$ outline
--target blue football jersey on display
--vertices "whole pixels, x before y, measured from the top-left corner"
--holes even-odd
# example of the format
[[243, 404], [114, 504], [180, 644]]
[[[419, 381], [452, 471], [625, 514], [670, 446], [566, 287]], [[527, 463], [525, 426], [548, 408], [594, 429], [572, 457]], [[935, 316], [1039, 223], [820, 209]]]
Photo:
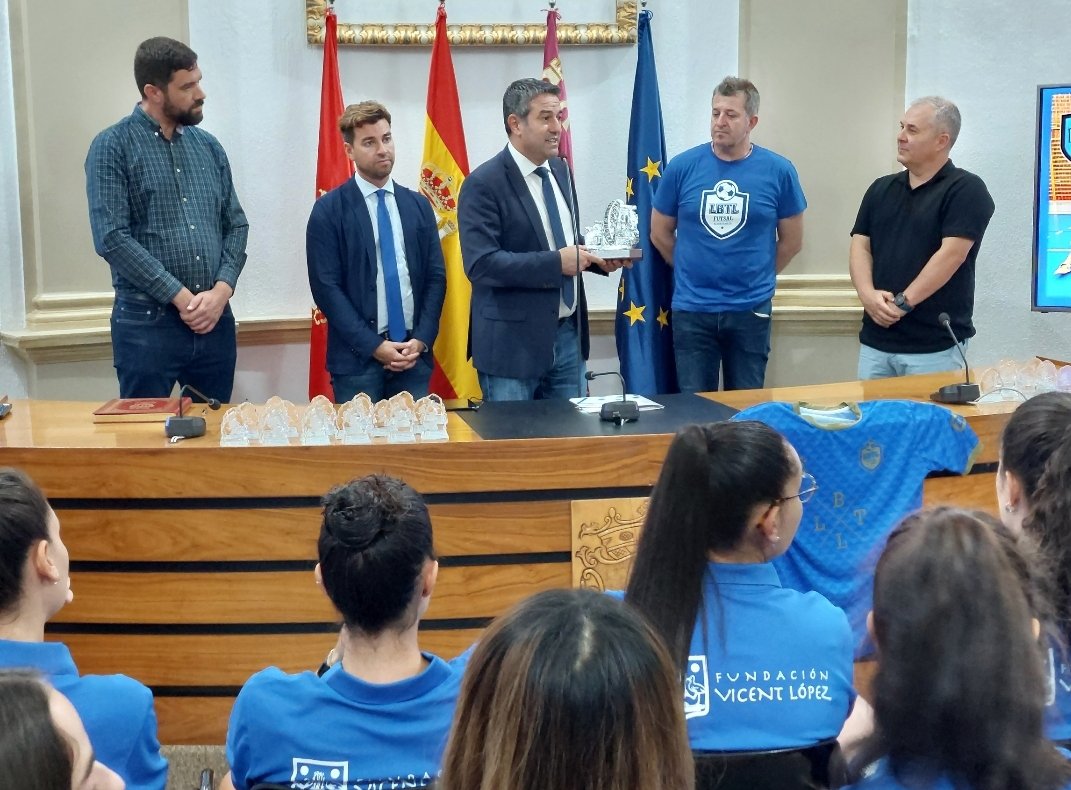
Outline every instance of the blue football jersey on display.
[[780, 432], [798, 450], [804, 469], [816, 478], [819, 488], [805, 505], [799, 530], [787, 553], [773, 561], [783, 585], [802, 591], [817, 591], [846, 612], [857, 642], [857, 657], [873, 651], [866, 644], [865, 619], [871, 607], [873, 570], [890, 531], [904, 516], [922, 506], [924, 477], [935, 471], [968, 472], [979, 440], [964, 418], [943, 407], [925, 403], [892, 400], [845, 404], [832, 408], [773, 402], [753, 406], [734, 416], [734, 420], [758, 420]]

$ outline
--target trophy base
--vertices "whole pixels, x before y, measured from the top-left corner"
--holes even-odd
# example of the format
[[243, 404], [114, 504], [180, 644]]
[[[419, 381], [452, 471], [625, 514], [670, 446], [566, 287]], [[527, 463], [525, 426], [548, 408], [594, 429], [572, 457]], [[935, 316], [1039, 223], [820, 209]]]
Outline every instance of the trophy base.
[[642, 258], [643, 254], [641, 248], [627, 247], [585, 247], [589, 252], [605, 260], [612, 259], [626, 259], [637, 260]]

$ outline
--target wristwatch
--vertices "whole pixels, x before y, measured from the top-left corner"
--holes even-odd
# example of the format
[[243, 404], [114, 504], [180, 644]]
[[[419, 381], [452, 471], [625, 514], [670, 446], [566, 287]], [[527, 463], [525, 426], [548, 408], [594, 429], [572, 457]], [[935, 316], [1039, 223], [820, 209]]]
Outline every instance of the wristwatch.
[[906, 314], [911, 312], [914, 308], [914, 307], [907, 299], [903, 291], [901, 291], [895, 295], [893, 303]]

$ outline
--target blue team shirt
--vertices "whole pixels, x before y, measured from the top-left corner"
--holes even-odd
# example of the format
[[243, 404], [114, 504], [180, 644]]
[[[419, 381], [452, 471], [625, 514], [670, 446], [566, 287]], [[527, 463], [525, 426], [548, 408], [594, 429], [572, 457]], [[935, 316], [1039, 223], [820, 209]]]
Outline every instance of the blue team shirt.
[[[820, 488], [804, 506], [800, 528], [789, 550], [774, 562], [784, 585], [802, 591], [816, 590], [847, 612], [859, 646], [866, 642], [865, 620], [872, 603], [873, 568], [891, 530], [904, 516], [922, 507], [924, 478], [932, 471], [968, 472], [979, 439], [963, 418], [940, 406], [918, 402], [890, 400], [847, 404], [835, 409], [810, 408], [804, 405], [772, 402], [754, 406], [735, 415], [734, 420], [760, 420], [781, 433], [797, 449], [805, 469], [814, 476]], [[859, 655], [871, 652], [868, 647], [860, 647]]]
[[852, 636], [845, 614], [818, 593], [803, 593], [782, 587], [773, 564], [709, 564], [704, 579], [701, 618], [694, 630], [684, 677], [684, 705], [691, 748], [698, 750], [739, 751], [803, 747], [837, 736], [854, 703]]
[[129, 790], [163, 790], [167, 782], [168, 763], [161, 755], [152, 695], [147, 687], [125, 675], [90, 675], [80, 676], [67, 646], [56, 642], [24, 642], [0, 640], [0, 668], [11, 669], [20, 668], [37, 670], [55, 688], [69, 699], [81, 718], [98, 760], [121, 776]]
[[1068, 662], [1067, 650], [1055, 639], [1049, 639], [1047, 668], [1049, 672], [1049, 696], [1045, 714], [1045, 725], [1046, 735], [1054, 741], [1067, 742], [1071, 741], [1071, 667]]
[[437, 777], [463, 675], [463, 664], [449, 664], [431, 654], [423, 654], [430, 663], [420, 675], [390, 684], [371, 684], [347, 673], [338, 663], [319, 678], [313, 671], [290, 675], [273, 666], [252, 676], [242, 689], [231, 712], [226, 752], [236, 790], [246, 790], [261, 781], [320, 790], [367, 790], [394, 787], [426, 787]]
[[795, 168], [789, 160], [756, 144], [748, 157], [728, 163], [715, 156], [708, 141], [675, 157], [667, 166], [653, 200], [653, 208], [677, 221], [674, 257], [674, 288], [672, 308], [678, 310], [707, 313], [749, 309], [773, 297], [775, 288], [776, 230], [778, 221], [801, 213], [808, 207]]

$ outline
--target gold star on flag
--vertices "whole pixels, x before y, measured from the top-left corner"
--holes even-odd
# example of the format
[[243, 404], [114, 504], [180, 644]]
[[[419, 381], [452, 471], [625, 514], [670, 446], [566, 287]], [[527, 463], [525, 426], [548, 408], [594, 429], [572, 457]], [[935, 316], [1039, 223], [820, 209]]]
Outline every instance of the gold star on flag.
[[668, 327], [669, 323], [669, 312], [664, 308], [659, 308], [658, 315], [656, 321], [664, 328]]
[[633, 178], [626, 178], [626, 186], [625, 190], [627, 198], [630, 198], [634, 196], [633, 183]]
[[624, 277], [622, 276], [619, 283], [618, 294], [619, 292], [619, 300], [623, 301], [625, 293], [625, 284]]
[[661, 163], [660, 161], [654, 162], [647, 156], [647, 165], [640, 171], [646, 173], [650, 182], [656, 177], [660, 177], [659, 168]]
[[643, 313], [645, 306], [638, 306], [633, 302], [630, 301], [631, 309], [622, 313], [630, 318], [630, 326], [634, 325], [637, 321], [644, 322]]

